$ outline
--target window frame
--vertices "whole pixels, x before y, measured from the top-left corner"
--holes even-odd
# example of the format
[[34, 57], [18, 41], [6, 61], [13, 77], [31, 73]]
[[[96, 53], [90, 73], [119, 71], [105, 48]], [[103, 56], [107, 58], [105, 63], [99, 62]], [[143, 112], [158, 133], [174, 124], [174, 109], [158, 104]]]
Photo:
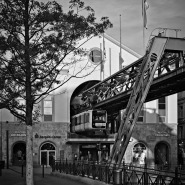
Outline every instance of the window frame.
[[[42, 102], [43, 106], [43, 121], [46, 122], [50, 122], [54, 121], [54, 108], [53, 110], [54, 106], [54, 105], [53, 101], [54, 103], [53, 99], [54, 101], [54, 96], [52, 95], [48, 95], [47, 97], [43, 99], [43, 104]], [[50, 107], [51, 110], [51, 114], [45, 114], [45, 110], [46, 109], [44, 108], [49, 109]], [[51, 106], [47, 106], [45, 107], [45, 102], [47, 102], [45, 101], [51, 102]], [[48, 119], [47, 116], [50, 116], [51, 118], [52, 119]]]
[[[157, 105], [158, 115], [157, 114], [158, 118], [158, 123], [167, 123], [167, 97], [163, 97], [161, 98], [160, 97], [157, 101]], [[161, 115], [160, 109], [162, 111], [164, 111], [165, 115]], [[164, 98], [165, 101], [164, 102], [160, 102], [160, 98], [161, 100], [163, 98]]]

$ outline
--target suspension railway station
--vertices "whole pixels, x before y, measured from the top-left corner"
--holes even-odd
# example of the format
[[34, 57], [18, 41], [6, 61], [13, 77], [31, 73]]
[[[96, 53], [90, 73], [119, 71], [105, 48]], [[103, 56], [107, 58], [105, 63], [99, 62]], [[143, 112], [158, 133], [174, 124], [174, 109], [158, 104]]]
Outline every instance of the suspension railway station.
[[[88, 63], [87, 73], [93, 68], [95, 69], [89, 75], [81, 78], [73, 78], [65, 85], [43, 100], [39, 106], [41, 113], [40, 122], [34, 124], [33, 129], [33, 152], [34, 165], [51, 164], [52, 159], [59, 160], [69, 159], [67, 160], [103, 161], [110, 164], [115, 164], [119, 166], [123, 161], [128, 164], [137, 164], [142, 165], [147, 163], [147, 165], [155, 168], [167, 165], [171, 167], [179, 165], [185, 165], [185, 150], [183, 128], [183, 108], [185, 109], [183, 102], [181, 102], [182, 113], [180, 118], [182, 120], [178, 131], [178, 97], [183, 98], [183, 92], [185, 88], [185, 39], [176, 37], [168, 37], [168, 35], [158, 36], [151, 35], [144, 57], [141, 56], [125, 46], [121, 45], [123, 63], [120, 70], [119, 56], [120, 52], [119, 42], [108, 36], [102, 37], [97, 37], [87, 42], [85, 46], [88, 51], [86, 58], [82, 59], [80, 65]], [[21, 123], [6, 110], [1, 110], [1, 143], [2, 157], [5, 162], [14, 165], [21, 160], [26, 160], [25, 155], [25, 149], [26, 145], [25, 140], [26, 134], [25, 129], [25, 125]], [[75, 70], [70, 68], [65, 75], [69, 75]]]

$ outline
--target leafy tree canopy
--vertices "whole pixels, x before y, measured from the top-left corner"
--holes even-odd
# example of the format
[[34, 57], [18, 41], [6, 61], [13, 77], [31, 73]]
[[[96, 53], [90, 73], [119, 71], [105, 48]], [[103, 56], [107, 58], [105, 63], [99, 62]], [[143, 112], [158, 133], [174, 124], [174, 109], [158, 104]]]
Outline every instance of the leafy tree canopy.
[[[15, 115], [24, 121], [26, 117], [19, 113], [18, 109], [25, 112], [27, 111], [26, 106], [28, 105], [32, 111], [33, 109], [33, 105], [39, 101], [42, 96], [47, 94], [52, 91], [52, 87], [54, 83], [62, 86], [61, 82], [57, 78], [61, 71], [62, 70], [71, 65], [71, 62], [66, 62], [65, 58], [72, 53], [75, 55], [84, 54], [84, 50], [80, 46], [93, 37], [103, 33], [107, 29], [113, 26], [107, 17], [102, 17], [98, 23], [96, 20], [94, 11], [90, 6], [85, 6], [84, 2], [77, 0], [71, 0], [68, 13], [64, 13], [61, 5], [55, 1], [45, 3], [32, 0], [2, 0], [0, 3], [0, 67], [1, 65], [0, 76], [1, 80], [0, 85], [0, 108], [7, 108]], [[20, 97], [26, 100], [26, 105], [21, 105], [16, 98]], [[81, 43], [78, 42], [85, 38], [87, 38]]]

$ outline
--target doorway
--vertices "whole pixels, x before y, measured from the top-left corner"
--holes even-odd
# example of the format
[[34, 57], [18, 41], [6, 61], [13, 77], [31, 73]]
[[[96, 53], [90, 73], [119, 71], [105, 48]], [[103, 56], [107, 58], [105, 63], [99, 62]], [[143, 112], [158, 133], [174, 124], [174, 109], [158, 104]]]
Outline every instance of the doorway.
[[12, 164], [15, 165], [19, 165], [23, 163], [24, 161], [25, 163], [26, 157], [26, 144], [27, 143], [23, 142], [19, 141], [21, 142], [17, 142], [13, 145], [12, 152]]
[[41, 146], [40, 151], [40, 165], [42, 165], [51, 166], [51, 165], [54, 159], [55, 161], [56, 157], [56, 150], [55, 146], [51, 143], [45, 143]]
[[167, 144], [163, 142], [159, 142], [155, 147], [155, 164], [156, 164], [158, 168], [164, 168], [169, 167], [169, 148]]

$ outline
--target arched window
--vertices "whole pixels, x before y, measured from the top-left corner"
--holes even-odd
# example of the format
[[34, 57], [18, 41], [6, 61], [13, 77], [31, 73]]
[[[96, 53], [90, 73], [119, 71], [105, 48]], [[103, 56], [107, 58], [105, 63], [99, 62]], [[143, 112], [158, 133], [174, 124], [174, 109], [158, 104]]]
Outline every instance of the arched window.
[[47, 142], [49, 143], [45, 143], [41, 146], [40, 151], [40, 163], [41, 165], [45, 165], [48, 166], [52, 164], [53, 160], [57, 159], [56, 158], [56, 150], [55, 146], [51, 143]]
[[46, 144], [42, 145], [41, 150], [55, 150], [55, 146], [54, 148], [53, 144], [49, 143], [44, 143]]

